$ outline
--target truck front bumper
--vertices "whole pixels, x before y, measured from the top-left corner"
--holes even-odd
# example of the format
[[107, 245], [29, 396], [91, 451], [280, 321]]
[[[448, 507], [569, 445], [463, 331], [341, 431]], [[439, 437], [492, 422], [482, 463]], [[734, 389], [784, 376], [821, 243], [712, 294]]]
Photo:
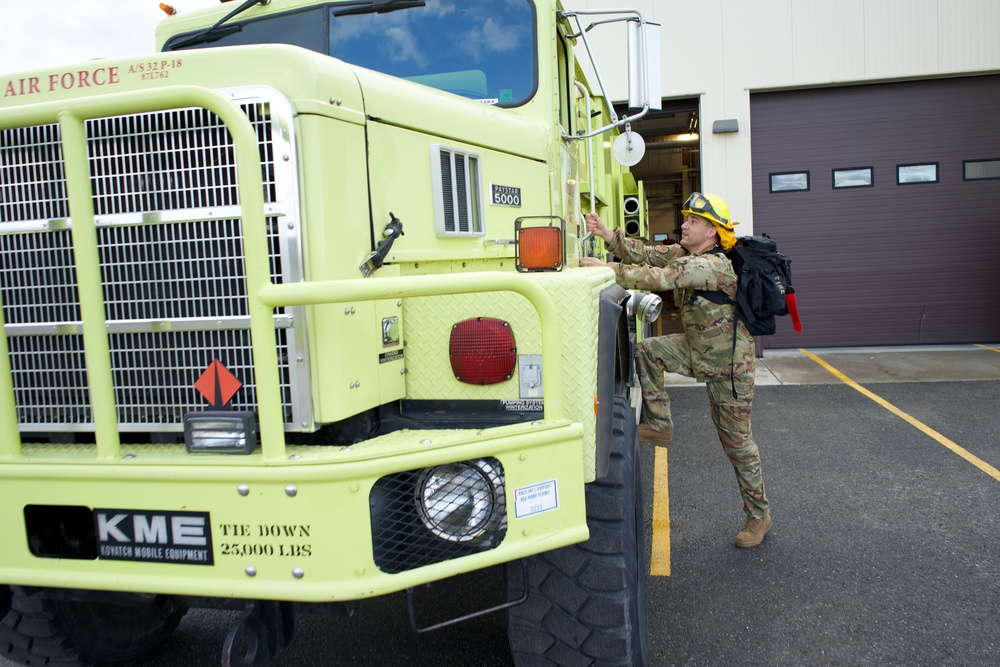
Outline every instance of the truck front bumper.
[[[122, 445], [120, 459], [104, 461], [82, 446], [69, 446], [75, 458], [67, 460], [67, 445], [25, 445], [19, 458], [0, 462], [0, 527], [6, 543], [0, 557], [0, 583], [66, 588], [312, 602], [339, 601], [371, 597], [587, 540], [581, 426], [561, 419], [478, 430], [400, 431], [347, 448], [289, 446], [283, 462], [254, 455], [190, 455], [177, 446]], [[426, 506], [441, 495], [425, 483], [429, 471], [456, 471], [455, 462], [471, 462], [470, 470], [487, 469], [500, 513], [483, 534], [447, 535], [435, 529]], [[462, 496], [468, 506], [447, 516], [473, 515], [485, 494]]]

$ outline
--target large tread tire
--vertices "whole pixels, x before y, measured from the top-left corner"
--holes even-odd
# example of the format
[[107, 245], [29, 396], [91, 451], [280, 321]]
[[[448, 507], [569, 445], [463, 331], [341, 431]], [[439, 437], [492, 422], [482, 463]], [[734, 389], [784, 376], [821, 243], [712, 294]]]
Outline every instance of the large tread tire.
[[0, 585], [0, 622], [10, 610], [11, 606], [11, 594], [10, 587], [6, 585]]
[[121, 605], [102, 602], [81, 602], [46, 597], [41, 589], [13, 586], [10, 610], [0, 623], [0, 654], [10, 660], [28, 666], [44, 665], [50, 667], [123, 667], [134, 664], [161, 646], [175, 629], [186, 611], [159, 599], [148, 605]]
[[523, 570], [520, 562], [511, 563], [507, 569], [509, 595], [513, 600], [525, 591], [522, 571], [527, 573], [527, 601], [508, 610], [509, 640], [515, 664], [519, 667], [550, 665], [608, 665], [638, 667], [649, 664], [650, 654], [646, 591], [649, 553], [646, 546], [641, 467], [634, 414], [625, 396], [615, 398], [610, 470], [607, 478], [588, 484], [586, 491], [587, 514], [590, 536], [589, 541], [527, 558]]

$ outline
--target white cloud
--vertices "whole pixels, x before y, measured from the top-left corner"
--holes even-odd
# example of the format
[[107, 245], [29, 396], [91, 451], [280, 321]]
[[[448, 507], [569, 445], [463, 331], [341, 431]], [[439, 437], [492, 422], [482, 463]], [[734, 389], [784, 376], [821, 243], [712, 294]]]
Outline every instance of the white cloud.
[[520, 41], [520, 29], [516, 26], [508, 26], [490, 16], [478, 27], [474, 27], [469, 29], [460, 46], [463, 52], [467, 53], [477, 62], [482, 60], [485, 55], [489, 54], [511, 52], [518, 48]]
[[[159, 0], [37, 0], [25, 3], [6, 0], [0, 4], [0, 25], [4, 25], [4, 39], [0, 41], [0, 74], [59, 66], [97, 58], [107, 58], [154, 52], [155, 48], [155, 27], [166, 16], [159, 6]], [[218, 0], [173, 0], [172, 5], [179, 11], [187, 11], [217, 4]]]
[[393, 62], [411, 62], [420, 67], [425, 67], [427, 60], [425, 54], [421, 51], [413, 34], [404, 28], [395, 27], [386, 30], [385, 48]]

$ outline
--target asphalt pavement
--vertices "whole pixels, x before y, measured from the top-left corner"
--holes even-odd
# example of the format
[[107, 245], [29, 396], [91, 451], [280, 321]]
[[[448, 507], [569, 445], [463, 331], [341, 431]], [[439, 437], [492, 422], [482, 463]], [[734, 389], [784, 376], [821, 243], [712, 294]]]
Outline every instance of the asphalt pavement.
[[681, 379], [671, 392], [677, 424], [669, 454], [670, 576], [651, 578], [654, 665], [1000, 665], [1000, 393], [1000, 345], [799, 351], [784, 350], [759, 359], [753, 428], [762, 453], [765, 483], [772, 506], [773, 528], [760, 547], [742, 551], [731, 544], [743, 521], [736, 484], [708, 417], [705, 391]]
[[[949, 665], [994, 667], [1000, 664], [1000, 364], [1000, 344], [931, 347], [767, 351], [759, 362], [753, 418], [775, 525], [761, 546], [744, 551], [731, 543], [743, 520], [736, 483], [710, 422], [704, 388], [683, 378], [669, 378], [676, 427], [673, 444], [666, 452], [643, 445], [646, 505], [651, 517], [654, 493], [669, 494], [668, 531], [655, 542], [666, 546], [669, 575], [649, 578], [653, 665]], [[404, 596], [399, 593], [360, 605], [351, 619], [301, 616], [296, 641], [275, 663], [278, 667], [361, 665], [463, 665], [489, 667], [510, 665], [502, 613], [423, 636], [409, 630]], [[197, 610], [189, 613], [169, 641], [147, 664], [158, 667], [218, 665], [220, 647], [235, 613]], [[422, 606], [426, 622], [460, 611], [463, 592], [473, 586], [502, 595], [502, 581], [495, 569], [418, 592], [440, 605]], [[667, 472], [665, 479], [654, 479], [654, 469]]]

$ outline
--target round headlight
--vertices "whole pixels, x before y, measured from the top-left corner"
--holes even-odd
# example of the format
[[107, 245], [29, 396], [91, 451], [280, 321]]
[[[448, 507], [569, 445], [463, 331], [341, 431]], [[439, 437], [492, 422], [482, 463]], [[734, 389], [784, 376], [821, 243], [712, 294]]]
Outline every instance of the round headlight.
[[470, 542], [484, 537], [497, 524], [497, 517], [503, 513], [501, 495], [498, 503], [498, 475], [493, 465], [486, 461], [480, 460], [472, 462], [452, 463], [425, 469], [417, 479], [415, 503], [421, 520], [427, 529], [438, 538], [453, 542]]

